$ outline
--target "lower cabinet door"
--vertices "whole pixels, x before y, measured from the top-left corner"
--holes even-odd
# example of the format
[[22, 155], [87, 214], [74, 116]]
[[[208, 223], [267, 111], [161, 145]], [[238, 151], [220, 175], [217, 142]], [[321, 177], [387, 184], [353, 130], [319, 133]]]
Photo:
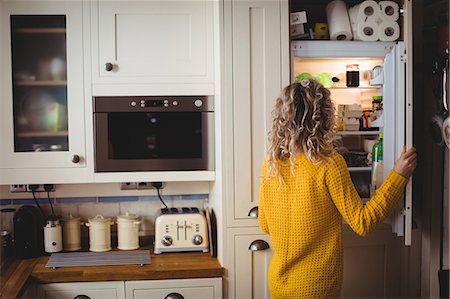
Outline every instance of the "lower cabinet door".
[[178, 279], [170, 280], [148, 281], [129, 281], [125, 282], [126, 292], [126, 298], [129, 299], [206, 299], [222, 299], [222, 278], [206, 278], [204, 279]]
[[267, 280], [267, 275], [270, 262], [273, 255], [273, 248], [268, 235], [264, 234], [245, 234], [245, 229], [240, 229], [240, 232], [233, 234], [234, 252], [234, 288], [229, 289], [230, 298], [243, 299], [266, 299], [270, 298]]
[[112, 282], [91, 282], [57, 283], [43, 284], [38, 286], [38, 298], [53, 299], [125, 299], [124, 281], [114, 281]]

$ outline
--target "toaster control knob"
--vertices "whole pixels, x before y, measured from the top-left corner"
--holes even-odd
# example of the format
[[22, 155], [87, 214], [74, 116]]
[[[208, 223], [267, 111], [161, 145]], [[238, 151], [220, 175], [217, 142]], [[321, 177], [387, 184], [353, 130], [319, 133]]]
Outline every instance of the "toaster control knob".
[[192, 238], [192, 240], [193, 244], [198, 245], [200, 245], [203, 241], [203, 237], [200, 235], [194, 235]]
[[161, 241], [164, 246], [169, 246], [173, 244], [173, 240], [169, 235], [168, 237], [167, 235], [163, 237]]

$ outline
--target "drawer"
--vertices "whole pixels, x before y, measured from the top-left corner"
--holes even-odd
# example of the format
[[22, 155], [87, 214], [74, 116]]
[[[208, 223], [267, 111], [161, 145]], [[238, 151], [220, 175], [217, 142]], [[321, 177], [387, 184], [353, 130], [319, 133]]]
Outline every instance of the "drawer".
[[211, 278], [209, 279], [181, 279], [152, 281], [128, 281], [125, 283], [127, 299], [148, 299], [146, 298], [159, 299], [218, 299], [222, 299], [222, 283], [221, 278]]
[[93, 282], [55, 283], [39, 285], [38, 288], [38, 298], [53, 299], [125, 299], [124, 282], [122, 281], [118, 281], [116, 282]]

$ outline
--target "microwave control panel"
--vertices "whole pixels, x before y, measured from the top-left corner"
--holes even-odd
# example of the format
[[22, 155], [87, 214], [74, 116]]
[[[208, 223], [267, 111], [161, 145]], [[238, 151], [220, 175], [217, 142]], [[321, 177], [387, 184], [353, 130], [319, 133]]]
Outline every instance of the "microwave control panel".
[[123, 95], [118, 97], [94, 97], [94, 113], [111, 112], [132, 112], [155, 111], [184, 111], [189, 112], [193, 111], [206, 112], [212, 112], [214, 109], [213, 97], [209, 96], [166, 96], [162, 97], [154, 96], [141, 97], [137, 96], [124, 97]]

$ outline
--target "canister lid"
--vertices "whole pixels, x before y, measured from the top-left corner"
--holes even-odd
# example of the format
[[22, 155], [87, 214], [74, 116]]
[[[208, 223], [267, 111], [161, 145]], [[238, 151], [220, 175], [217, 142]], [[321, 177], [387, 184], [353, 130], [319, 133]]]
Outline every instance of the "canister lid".
[[110, 218], [106, 218], [102, 215], [98, 214], [93, 218], [88, 219], [89, 223], [96, 224], [103, 224], [109, 222], [111, 222], [111, 220]]
[[135, 221], [139, 219], [139, 216], [135, 214], [132, 214], [128, 212], [126, 212], [126, 213], [117, 217], [117, 220], [120, 221], [120, 220], [127, 221]]
[[61, 220], [65, 222], [80, 221], [81, 219], [80, 217], [76, 217], [69, 213], [68, 215], [63, 216], [63, 218]]
[[382, 101], [383, 97], [381, 96], [374, 96], [371, 98], [375, 101]]

